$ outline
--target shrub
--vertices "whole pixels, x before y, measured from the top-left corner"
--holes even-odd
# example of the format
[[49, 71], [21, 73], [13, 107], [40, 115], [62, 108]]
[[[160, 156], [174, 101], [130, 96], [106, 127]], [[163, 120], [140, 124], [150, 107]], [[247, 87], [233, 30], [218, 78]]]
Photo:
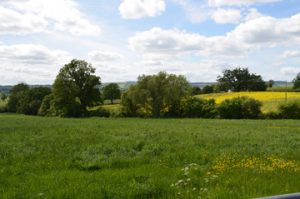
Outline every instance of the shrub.
[[8, 110], [6, 106], [0, 106], [0, 113], [4, 113], [9, 111]]
[[213, 99], [209, 100], [196, 98], [190, 98], [186, 100], [182, 103], [183, 114], [182, 112], [182, 116], [184, 117], [195, 118], [213, 118], [215, 117], [217, 112], [216, 111], [215, 100]]
[[266, 113], [263, 115], [264, 119], [282, 119], [282, 117], [280, 113], [279, 112], [275, 112], [271, 111], [271, 112]]
[[287, 119], [300, 119], [300, 101], [293, 101], [295, 102], [284, 103], [286, 104], [281, 104], [279, 107], [279, 114], [280, 114], [282, 118]]
[[88, 116], [93, 117], [110, 117], [110, 112], [107, 110], [101, 107], [97, 108], [98, 109], [88, 111]]
[[232, 119], [254, 119], [258, 118], [261, 114], [261, 109], [262, 103], [259, 101], [252, 98], [246, 97], [237, 97], [232, 99], [228, 99], [224, 101], [219, 105], [218, 110], [221, 118]]

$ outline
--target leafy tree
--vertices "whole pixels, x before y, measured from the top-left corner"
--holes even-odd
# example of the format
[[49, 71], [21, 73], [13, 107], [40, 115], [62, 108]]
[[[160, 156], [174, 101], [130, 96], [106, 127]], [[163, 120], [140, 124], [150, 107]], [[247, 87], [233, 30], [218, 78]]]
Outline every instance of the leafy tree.
[[81, 116], [87, 112], [87, 107], [95, 105], [101, 103], [101, 98], [100, 94], [99, 87], [101, 83], [99, 77], [95, 75], [95, 68], [92, 67], [92, 65], [87, 63], [86, 61], [73, 59], [70, 63], [65, 65], [60, 71], [55, 80], [53, 87], [54, 106], [58, 115], [68, 117], [77, 117]]
[[293, 85], [294, 83], [293, 88], [293, 89], [298, 90], [300, 90], [300, 74], [299, 72], [293, 81]]
[[197, 87], [199, 86], [194, 86], [192, 89], [192, 95], [197, 95], [201, 94], [201, 88]]
[[17, 109], [21, 102], [21, 98], [22, 99], [25, 97], [26, 93], [29, 89], [29, 86], [27, 84], [23, 83], [19, 83], [12, 88], [10, 92], [10, 95], [7, 106], [9, 112], [17, 112]]
[[168, 74], [164, 72], [161, 72], [156, 75], [150, 75], [148, 76], [144, 75], [139, 77], [138, 80], [137, 85], [131, 86], [127, 92], [123, 94], [122, 100], [123, 110], [125, 110], [125, 115], [138, 116], [146, 116], [159, 117], [164, 116], [171, 117], [180, 116], [180, 107], [181, 101], [191, 95], [191, 88], [185, 77]]
[[56, 115], [53, 103], [54, 101], [54, 97], [52, 93], [44, 97], [39, 109], [38, 114], [38, 115], [43, 116], [52, 116]]
[[28, 115], [37, 115], [40, 107], [45, 96], [49, 95], [51, 93], [51, 89], [46, 87], [36, 87], [28, 90], [23, 93], [22, 97], [19, 102], [17, 108], [16, 112], [21, 113]]
[[230, 90], [239, 92], [240, 91], [265, 91], [266, 89], [266, 85], [261, 76], [259, 75], [254, 74], [250, 74], [247, 68], [236, 68], [232, 70], [228, 70], [223, 71], [223, 75], [218, 77], [217, 81], [218, 81], [220, 88], [222, 91], [226, 91]]
[[114, 103], [112, 102], [116, 99], [120, 99], [121, 93], [121, 91], [118, 84], [115, 83], [111, 83], [109, 84], [103, 88], [103, 93], [104, 99], [109, 99], [111, 102], [112, 105]]
[[202, 92], [202, 93], [207, 94], [215, 92], [214, 91], [214, 86], [212, 85], [207, 85], [203, 87]]

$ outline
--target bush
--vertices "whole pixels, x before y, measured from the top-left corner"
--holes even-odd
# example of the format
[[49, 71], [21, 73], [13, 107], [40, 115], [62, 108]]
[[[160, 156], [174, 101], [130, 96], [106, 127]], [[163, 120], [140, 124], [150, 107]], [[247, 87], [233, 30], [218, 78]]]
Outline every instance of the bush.
[[266, 113], [263, 115], [264, 119], [282, 119], [282, 117], [280, 113], [278, 112], [271, 112], [273, 111]]
[[110, 112], [108, 110], [104, 109], [101, 107], [100, 108], [96, 108], [98, 109], [88, 111], [88, 116], [93, 117], [110, 117]]
[[182, 104], [183, 113], [182, 114], [183, 117], [196, 118], [212, 118], [216, 117], [217, 112], [216, 111], [215, 100], [211, 99], [212, 100], [208, 100], [196, 98], [192, 98], [185, 100]]
[[300, 101], [293, 101], [295, 102], [290, 102], [285, 104], [281, 104], [279, 107], [279, 113], [281, 117], [281, 118], [286, 119], [300, 119]]
[[224, 101], [219, 105], [218, 110], [219, 113], [221, 118], [232, 119], [256, 119], [260, 117], [261, 113], [261, 109], [262, 103], [259, 101], [252, 98], [246, 97], [237, 97], [232, 99], [228, 99]]
[[8, 110], [6, 106], [0, 106], [0, 113], [4, 113], [9, 111]]

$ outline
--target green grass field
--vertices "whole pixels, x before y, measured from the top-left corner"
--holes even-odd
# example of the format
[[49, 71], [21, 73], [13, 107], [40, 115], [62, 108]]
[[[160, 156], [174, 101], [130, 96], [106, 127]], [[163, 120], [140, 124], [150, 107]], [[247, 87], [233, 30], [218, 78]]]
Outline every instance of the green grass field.
[[220, 120], [182, 119], [131, 119], [127, 118], [111, 119], [94, 118], [84, 119], [70, 119], [38, 117], [4, 114], [0, 114], [0, 198], [145, 198], [251, 198], [260, 196], [280, 194], [300, 191], [299, 185], [300, 179], [300, 126], [299, 121], [275, 120]]

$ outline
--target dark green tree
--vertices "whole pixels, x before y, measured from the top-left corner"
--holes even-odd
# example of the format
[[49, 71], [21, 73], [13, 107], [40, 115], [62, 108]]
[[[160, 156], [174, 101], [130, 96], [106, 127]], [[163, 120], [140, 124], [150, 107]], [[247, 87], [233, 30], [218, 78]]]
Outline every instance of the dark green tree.
[[54, 104], [57, 114], [64, 117], [78, 117], [84, 115], [87, 111], [87, 107], [99, 104], [101, 101], [101, 99], [99, 87], [101, 83], [99, 77], [95, 75], [95, 68], [92, 67], [92, 65], [87, 63], [86, 61], [73, 59], [69, 64], [67, 64], [62, 68], [56, 78], [53, 86], [53, 90]]
[[293, 88], [293, 89], [298, 90], [300, 90], [300, 74], [299, 72], [293, 81], [293, 85], [294, 83]]
[[260, 75], [252, 74], [250, 74], [248, 69], [246, 68], [240, 68], [240, 67], [232, 70], [228, 70], [228, 69], [223, 71], [223, 75], [218, 77], [217, 82], [218, 80], [219, 86], [221, 91], [226, 91], [230, 90], [238, 92], [241, 91], [265, 91], [267, 86]]
[[9, 98], [7, 106], [9, 112], [17, 112], [17, 109], [20, 104], [22, 99], [26, 96], [26, 92], [29, 90], [29, 86], [27, 84], [23, 83], [20, 83], [16, 85], [11, 89]]
[[269, 80], [268, 83], [267, 87], [268, 86], [270, 88], [272, 88], [275, 82], [273, 81], [275, 80]]
[[201, 88], [197, 86], [194, 86], [192, 89], [192, 95], [197, 95], [201, 94]]
[[121, 91], [118, 84], [114, 83], [111, 83], [109, 84], [103, 88], [103, 96], [105, 100], [108, 99], [112, 102], [110, 103], [113, 104], [114, 100], [119, 99], [120, 99], [121, 95]]
[[0, 98], [3, 102], [4, 101], [7, 99], [7, 95], [4, 93], [0, 93]]
[[214, 91], [214, 86], [212, 85], [207, 85], [203, 87], [202, 92], [203, 94], [207, 94], [215, 92]]
[[49, 95], [51, 93], [51, 89], [46, 87], [36, 87], [28, 90], [23, 93], [23, 97], [20, 99], [16, 112], [28, 115], [37, 115], [40, 107], [45, 96]]

